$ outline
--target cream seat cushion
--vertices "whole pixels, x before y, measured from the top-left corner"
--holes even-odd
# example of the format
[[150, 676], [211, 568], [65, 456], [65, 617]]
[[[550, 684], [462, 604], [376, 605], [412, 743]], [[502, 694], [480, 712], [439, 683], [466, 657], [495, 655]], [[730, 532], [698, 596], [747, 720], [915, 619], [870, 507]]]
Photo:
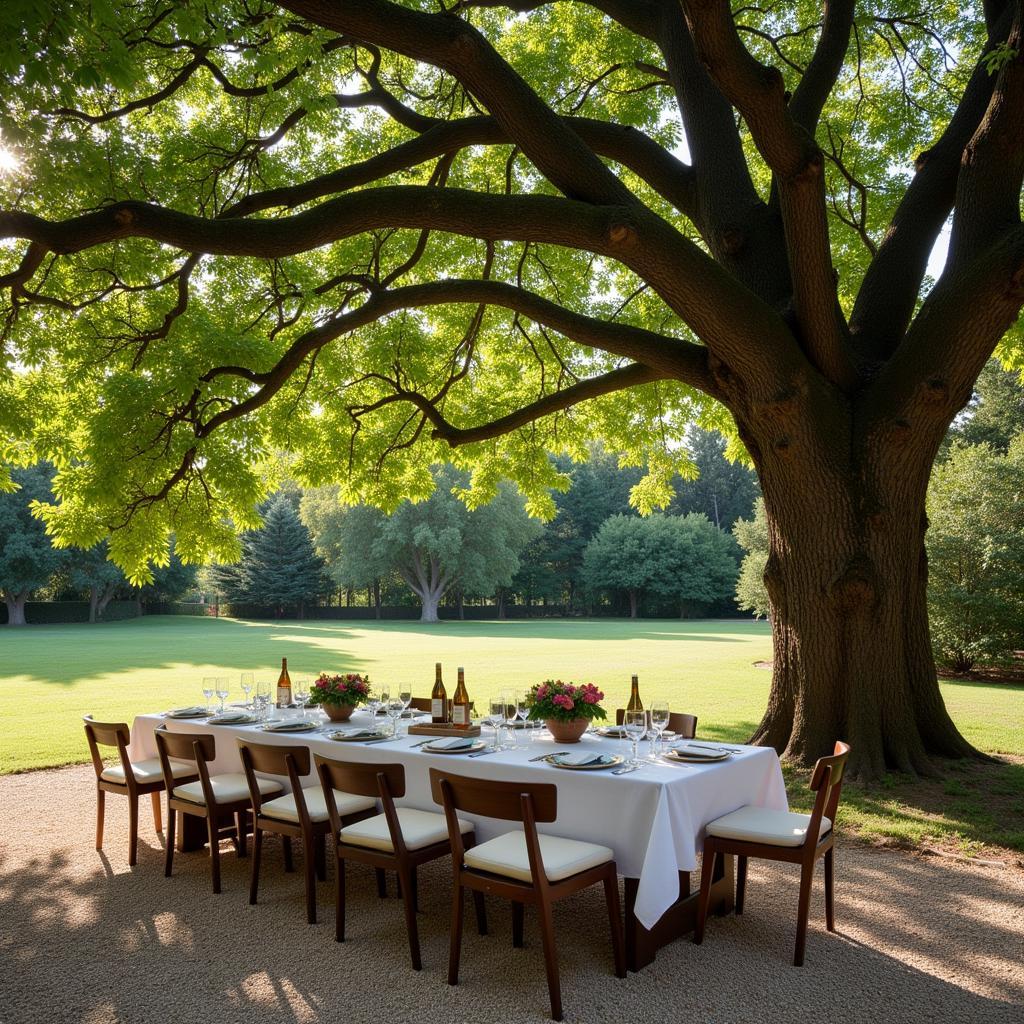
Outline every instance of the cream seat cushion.
[[[294, 823], [300, 822], [293, 794], [287, 794], [262, 804], [260, 810], [262, 815]], [[339, 816], [344, 816], [372, 809], [376, 806], [376, 798], [359, 796], [335, 790], [333, 794]], [[329, 813], [322, 787], [318, 786], [303, 787], [302, 793], [311, 822], [318, 823], [328, 820]]]
[[[155, 758], [131, 763], [131, 767], [136, 783], [145, 784], [161, 781], [163, 777], [159, 758]], [[193, 762], [171, 760], [170, 765], [173, 777], [177, 778], [197, 774], [197, 768]], [[125, 773], [123, 767], [119, 764], [104, 769], [100, 776], [103, 780], [121, 784], [125, 784]]]
[[[541, 857], [545, 874], [549, 881], [558, 881], [614, 860], [614, 852], [605, 846], [538, 833]], [[525, 835], [524, 831], [512, 831], [464, 852], [464, 862], [466, 867], [528, 882], [532, 880]]]
[[[210, 782], [216, 803], [228, 803], [248, 799], [250, 795], [245, 775], [241, 773], [229, 773], [210, 777]], [[175, 788], [172, 795], [177, 798], [200, 804], [206, 804], [200, 780]], [[272, 795], [280, 792], [282, 788], [281, 784], [270, 779], [258, 778], [257, 781], [261, 795]]]
[[[420, 810], [413, 808], [402, 807], [396, 809], [403, 840], [408, 850], [416, 850], [449, 839], [445, 814]], [[390, 852], [394, 851], [385, 815], [383, 813], [345, 827], [339, 832], [342, 842], [350, 844]], [[459, 828], [463, 834], [473, 831], [474, 825], [470, 822], [458, 819]]]
[[[762, 807], [745, 806], [709, 823], [706, 828], [708, 834], [728, 839], [761, 843], [778, 846], [797, 847], [804, 842], [811, 818], [808, 814], [774, 810]], [[819, 838], [832, 829], [832, 820], [822, 816]]]

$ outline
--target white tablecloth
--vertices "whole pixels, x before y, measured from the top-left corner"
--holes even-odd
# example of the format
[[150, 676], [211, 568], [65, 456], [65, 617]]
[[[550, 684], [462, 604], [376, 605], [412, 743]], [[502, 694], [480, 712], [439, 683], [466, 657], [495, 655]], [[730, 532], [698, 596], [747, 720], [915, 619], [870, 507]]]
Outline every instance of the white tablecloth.
[[[318, 733], [273, 734], [261, 731], [257, 726], [211, 726], [202, 721], [168, 720], [156, 714], [135, 718], [130, 754], [133, 760], [157, 756], [153, 730], [162, 723], [170, 730], [212, 733], [218, 742], [212, 774], [240, 771], [237, 739], [244, 737], [255, 742], [308, 745], [314, 752], [343, 760], [402, 763], [406, 766], [406, 795], [398, 804], [438, 811], [430, 796], [428, 767], [438, 767], [473, 777], [555, 783], [558, 788], [558, 814], [556, 822], [540, 826], [540, 831], [609, 846], [614, 850], [619, 874], [639, 879], [635, 913], [641, 924], [650, 929], [679, 896], [678, 871], [695, 871], [705, 824], [746, 804], [786, 810], [787, 800], [779, 759], [772, 748], [746, 747], [726, 761], [707, 765], [648, 764], [640, 771], [616, 776], [606, 771], [570, 771], [528, 760], [556, 747], [545, 730], [527, 742], [525, 730], [521, 748], [471, 759], [464, 755], [430, 754], [410, 748], [421, 736], [375, 744], [337, 743]], [[510, 823], [476, 818], [477, 841], [484, 841], [509, 830]], [[586, 735], [581, 744], [599, 744], [603, 751], [627, 753], [628, 742]], [[368, 725], [369, 714], [357, 711], [351, 725]]]

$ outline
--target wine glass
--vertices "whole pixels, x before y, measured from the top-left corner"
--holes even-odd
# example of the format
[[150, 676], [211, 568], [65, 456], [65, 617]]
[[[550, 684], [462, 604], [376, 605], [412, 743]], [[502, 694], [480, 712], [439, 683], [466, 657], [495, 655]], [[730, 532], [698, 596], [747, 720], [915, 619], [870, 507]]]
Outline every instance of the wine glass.
[[401, 716], [404, 710], [403, 702], [399, 694], [396, 691], [391, 697], [386, 708], [388, 716], [391, 718], [391, 736], [398, 737], [399, 733], [399, 724]]
[[217, 681], [216, 677], [203, 677], [202, 691], [205, 699], [206, 712], [210, 712], [210, 704], [216, 690], [217, 685]]
[[402, 703], [403, 711], [402, 713], [404, 718], [412, 702], [412, 693], [410, 688], [406, 687], [399, 692], [399, 697]]
[[638, 756], [638, 744], [647, 729], [646, 711], [640, 710], [626, 710], [624, 715], [623, 724], [625, 732], [631, 743], [632, 749], [631, 766], [640, 767]]
[[651, 745], [650, 760], [657, 760], [662, 751], [663, 739], [662, 735], [669, 722], [670, 716], [669, 706], [667, 702], [652, 702], [650, 715], [652, 730], [654, 734]]
[[216, 694], [220, 702], [219, 713], [223, 715], [225, 708], [224, 703], [229, 693], [229, 677], [217, 677], [216, 682]]
[[488, 715], [485, 721], [494, 731], [494, 737], [490, 749], [496, 751], [502, 749], [500, 743], [500, 733], [505, 717], [505, 696], [503, 694], [488, 701]]
[[240, 686], [245, 696], [246, 707], [251, 707], [250, 694], [254, 686], [254, 673], [250, 672], [243, 672], [240, 676]]
[[301, 710], [301, 720], [306, 721], [306, 705], [310, 697], [310, 685], [308, 679], [303, 678], [296, 681], [295, 699]]
[[375, 729], [378, 715], [382, 712], [386, 717], [390, 700], [390, 688], [385, 686], [379, 691], [378, 698], [374, 711], [374, 716], [373, 723]]
[[263, 720], [267, 717], [270, 701], [271, 685], [269, 681], [258, 681], [256, 687], [255, 710], [259, 719]]
[[508, 691], [504, 694], [505, 704], [505, 725], [509, 740], [506, 746], [510, 749], [515, 749], [518, 745], [518, 738], [514, 726], [518, 716], [518, 706], [520, 698], [520, 694], [515, 691]]
[[527, 724], [529, 709], [527, 702], [527, 695], [525, 691], [519, 691], [516, 696], [515, 704], [516, 712], [516, 718], [523, 723], [522, 728], [526, 737], [527, 744], [532, 741], [533, 735], [533, 731]]

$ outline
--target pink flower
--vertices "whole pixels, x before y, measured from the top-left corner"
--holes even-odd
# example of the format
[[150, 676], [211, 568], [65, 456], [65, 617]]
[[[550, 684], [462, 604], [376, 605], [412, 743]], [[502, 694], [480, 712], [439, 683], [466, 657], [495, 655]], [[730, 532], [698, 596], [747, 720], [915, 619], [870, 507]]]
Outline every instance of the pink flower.
[[339, 689], [343, 691], [347, 690], [347, 685], [344, 681], [339, 684]]
[[543, 700], [547, 695], [548, 691], [548, 687], [545, 685], [541, 685], [537, 688], [536, 695], [536, 700]]
[[565, 709], [566, 710], [572, 710], [574, 707], [574, 702], [571, 697], [566, 694], [556, 694], [552, 699], [552, 703]]

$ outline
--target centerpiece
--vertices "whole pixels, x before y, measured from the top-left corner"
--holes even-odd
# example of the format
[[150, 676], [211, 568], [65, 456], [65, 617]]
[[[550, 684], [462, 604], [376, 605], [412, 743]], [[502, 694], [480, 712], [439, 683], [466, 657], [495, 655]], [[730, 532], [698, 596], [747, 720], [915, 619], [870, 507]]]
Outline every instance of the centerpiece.
[[604, 720], [607, 716], [599, 701], [604, 700], [604, 693], [591, 683], [580, 684], [558, 680], [547, 680], [532, 687], [527, 696], [528, 718], [532, 720], [543, 720], [557, 743], [567, 743], [578, 742], [592, 720]]
[[347, 721], [355, 709], [368, 701], [370, 692], [369, 678], [354, 673], [333, 675], [322, 672], [310, 688], [309, 706], [320, 706], [332, 721]]

